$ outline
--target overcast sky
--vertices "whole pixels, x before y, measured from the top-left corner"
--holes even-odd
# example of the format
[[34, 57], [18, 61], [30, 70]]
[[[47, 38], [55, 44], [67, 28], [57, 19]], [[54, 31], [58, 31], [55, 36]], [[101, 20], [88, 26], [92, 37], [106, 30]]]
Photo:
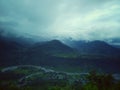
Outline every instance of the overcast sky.
[[51, 37], [55, 38], [58, 37], [70, 37], [77, 40], [82, 39], [86, 39], [90, 40], [99, 39], [116, 38], [120, 38], [120, 0], [0, 0], [0, 27], [5, 28], [9, 29], [8, 30], [26, 33], [38, 36]]

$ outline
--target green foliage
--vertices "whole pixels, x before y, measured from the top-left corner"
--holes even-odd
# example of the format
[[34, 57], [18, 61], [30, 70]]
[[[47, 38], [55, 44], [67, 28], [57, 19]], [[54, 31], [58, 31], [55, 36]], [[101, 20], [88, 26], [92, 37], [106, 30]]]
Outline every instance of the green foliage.
[[56, 86], [50, 86], [49, 85], [48, 90], [75, 90], [73, 89], [72, 89], [70, 85], [68, 85], [64, 87]]
[[[117, 90], [118, 89], [119, 90], [120, 88], [119, 86], [118, 88], [118, 86], [114, 81], [114, 77], [113, 79], [112, 75], [108, 74], [98, 74], [94, 71], [93, 71], [91, 72], [90, 72], [87, 78], [89, 82], [84, 86], [85, 88], [85, 90]], [[92, 88], [94, 89], [89, 89]]]
[[[24, 86], [18, 86], [20, 85], [16, 82], [18, 81], [13, 80], [9, 81], [0, 81], [0, 90], [120, 90], [120, 81], [117, 81], [115, 82], [112, 76], [113, 75], [105, 74], [100, 74], [95, 72], [97, 71], [91, 71], [86, 77], [86, 83], [83, 84], [81, 81], [80, 82], [78, 78], [77, 81], [73, 81], [72, 83], [69, 83], [69, 80], [61, 80], [57, 79], [49, 80], [44, 80], [40, 82], [38, 78], [40, 77], [35, 76], [37, 79], [35, 83], [32, 82], [31, 84], [28, 84]], [[73, 76], [75, 77], [80, 78], [80, 77], [78, 74], [77, 76]], [[68, 78], [72, 78], [72, 76], [70, 77]]]
[[83, 90], [99, 90], [97, 86], [93, 84], [89, 83], [90, 84], [86, 84], [83, 88]]

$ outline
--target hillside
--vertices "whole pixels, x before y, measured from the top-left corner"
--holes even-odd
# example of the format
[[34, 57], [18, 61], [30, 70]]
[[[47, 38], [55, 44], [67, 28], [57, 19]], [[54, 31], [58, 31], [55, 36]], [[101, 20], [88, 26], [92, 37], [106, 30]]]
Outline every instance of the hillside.
[[60, 54], [61, 53], [66, 54], [73, 53], [76, 51], [74, 49], [62, 43], [61, 41], [57, 40], [53, 40], [51, 41], [40, 43], [38, 43], [31, 47], [30, 49], [35, 50], [40, 50], [48, 54]]
[[103, 41], [95, 40], [97, 41], [73, 41], [69, 42], [68, 46], [69, 45], [72, 47], [77, 49], [80, 53], [89, 54], [93, 54], [108, 55], [120, 55], [120, 49], [117, 48], [112, 46], [113, 45], [110, 45], [107, 43]]
[[114, 73], [115, 72], [119, 72], [120, 61], [118, 60], [120, 59], [119, 54], [119, 49], [116, 48], [110, 45], [105, 42], [101, 41], [83, 42], [72, 43], [74, 44], [74, 47], [71, 46], [71, 47], [65, 44], [58, 40], [54, 40], [43, 42], [39, 42], [32, 45], [31, 44], [26, 47], [26, 45], [24, 46], [23, 44], [15, 42], [10, 39], [8, 39], [1, 37], [0, 40], [0, 50], [1, 48], [0, 54], [0, 58], [1, 62], [0, 65], [3, 66], [22, 65], [39, 65], [43, 66], [52, 67], [58, 69], [62, 71], [63, 70], [67, 71], [67, 70], [76, 72], [78, 71], [82, 71], [86, 72], [94, 68], [101, 71]]

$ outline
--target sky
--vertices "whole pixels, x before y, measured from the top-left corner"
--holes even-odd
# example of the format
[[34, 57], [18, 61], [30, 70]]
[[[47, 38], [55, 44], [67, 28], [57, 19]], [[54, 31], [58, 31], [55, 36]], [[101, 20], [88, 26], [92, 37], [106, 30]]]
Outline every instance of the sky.
[[120, 38], [120, 0], [0, 0], [0, 28], [4, 28], [7, 29], [12, 32], [22, 33], [26, 33], [32, 35], [43, 37], [54, 38], [71, 38], [77, 40], [85, 39], [86, 40], [99, 40], [113, 38]]

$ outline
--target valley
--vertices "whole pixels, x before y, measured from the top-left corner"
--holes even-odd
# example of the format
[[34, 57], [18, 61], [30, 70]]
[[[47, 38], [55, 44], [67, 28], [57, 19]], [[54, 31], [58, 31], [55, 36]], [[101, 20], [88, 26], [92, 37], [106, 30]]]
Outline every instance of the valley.
[[19, 38], [13, 40], [13, 39], [1, 36], [0, 37], [0, 89], [3, 90], [56, 90], [89, 90], [86, 88], [91, 88], [91, 90], [93, 89], [93, 87], [97, 90], [98, 90], [100, 84], [102, 89], [99, 90], [104, 90], [105, 87], [106, 89], [107, 90], [119, 90], [120, 80], [120, 49], [111, 45], [106, 42], [102, 41], [88, 41], [90, 42], [82, 41], [70, 41], [70, 42], [66, 44], [59, 40], [53, 40], [41, 42], [33, 43], [29, 41], [28, 43], [25, 38], [25, 42], [22, 38], [22, 41], [18, 39]]

